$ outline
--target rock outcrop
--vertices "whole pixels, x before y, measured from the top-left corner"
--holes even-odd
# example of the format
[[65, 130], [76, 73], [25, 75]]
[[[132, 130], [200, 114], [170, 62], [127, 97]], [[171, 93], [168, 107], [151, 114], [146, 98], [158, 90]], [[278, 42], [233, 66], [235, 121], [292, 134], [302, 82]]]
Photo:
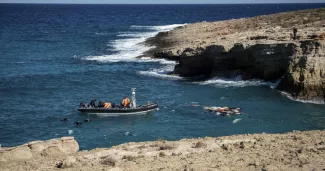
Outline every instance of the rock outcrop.
[[53, 139], [46, 141], [34, 141], [20, 146], [8, 148], [1, 148], [0, 151], [0, 163], [2, 162], [6, 162], [21, 161], [31, 159], [34, 157], [38, 156], [49, 157], [59, 156], [76, 153], [79, 149], [79, 145], [78, 144], [74, 139], [74, 137], [63, 137], [59, 139]]
[[324, 48], [325, 42], [323, 41], [301, 41], [300, 46], [296, 48], [295, 54], [291, 60], [287, 71], [282, 79], [280, 83], [277, 87], [277, 89], [290, 93], [294, 97], [303, 100], [311, 101], [315, 101], [320, 103], [324, 103], [325, 97], [325, 46]]
[[294, 99], [325, 103], [325, 70], [325, 51], [324, 47], [325, 43], [325, 21], [325, 9], [317, 9], [275, 14], [244, 19], [240, 19], [209, 23], [205, 22], [190, 24], [165, 33], [160, 33], [156, 37], [148, 39], [147, 43], [158, 46], [150, 51], [153, 57], [175, 60], [179, 62], [175, 67], [172, 73], [184, 77], [191, 77], [201, 75], [208, 77], [217, 77], [232, 78], [240, 76], [245, 80], [254, 79], [261, 79], [267, 81], [274, 81], [281, 80], [276, 89], [289, 93]]
[[[43, 148], [39, 145], [35, 150], [36, 155], [27, 160], [12, 160], [5, 162], [0, 162], [0, 171], [23, 170], [67, 170], [71, 171], [90, 170], [124, 171], [131, 170], [151, 170], [156, 171], [161, 170], [172, 171], [177, 170], [181, 171], [188, 170], [244, 170], [242, 171], [261, 170], [275, 171], [282, 170], [325, 170], [325, 131], [318, 130], [302, 132], [298, 131], [282, 134], [249, 134], [220, 137], [210, 137], [191, 139], [184, 139], [177, 141], [168, 141], [162, 140], [149, 142], [127, 143], [109, 148], [100, 148], [89, 151], [80, 151], [76, 153], [66, 153], [63, 155], [42, 156], [38, 157]], [[72, 142], [72, 148], [76, 149]], [[46, 145], [52, 145], [52, 143]]]

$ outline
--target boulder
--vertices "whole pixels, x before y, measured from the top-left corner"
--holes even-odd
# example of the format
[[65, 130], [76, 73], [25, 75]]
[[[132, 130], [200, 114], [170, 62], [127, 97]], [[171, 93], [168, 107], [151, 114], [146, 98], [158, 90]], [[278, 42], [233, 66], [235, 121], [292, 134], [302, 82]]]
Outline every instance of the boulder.
[[0, 152], [0, 162], [15, 161], [22, 160], [26, 160], [30, 159], [35, 156], [44, 156], [49, 157], [61, 155], [68, 154], [76, 153], [79, 149], [79, 145], [78, 144], [74, 139], [74, 137], [63, 137], [59, 139], [53, 139], [46, 141], [34, 141], [20, 146], [8, 148], [3, 148]]
[[77, 142], [74, 138], [75, 137], [63, 137], [60, 139], [62, 143], [62, 148], [64, 153], [67, 154], [71, 154], [75, 153], [79, 150], [79, 146]]
[[41, 153], [45, 148], [47, 148], [44, 143], [44, 141], [33, 141], [29, 143], [28, 142], [28, 147], [31, 149], [32, 153], [37, 154]]
[[28, 146], [22, 145], [24, 146], [19, 146], [17, 147], [4, 149], [3, 151], [0, 151], [0, 162], [14, 161], [21, 160], [27, 160], [32, 158], [33, 156], [31, 150]]
[[71, 156], [67, 156], [63, 162], [62, 163], [62, 168], [66, 168], [71, 167], [77, 162], [77, 159], [75, 157]]

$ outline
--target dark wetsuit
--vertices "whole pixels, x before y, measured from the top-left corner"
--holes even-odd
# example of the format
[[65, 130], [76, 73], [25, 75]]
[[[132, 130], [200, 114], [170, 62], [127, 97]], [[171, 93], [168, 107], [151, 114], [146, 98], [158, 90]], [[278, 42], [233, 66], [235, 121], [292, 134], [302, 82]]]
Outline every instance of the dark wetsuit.
[[92, 107], [96, 107], [95, 103], [96, 99], [92, 100], [91, 99], [90, 106]]

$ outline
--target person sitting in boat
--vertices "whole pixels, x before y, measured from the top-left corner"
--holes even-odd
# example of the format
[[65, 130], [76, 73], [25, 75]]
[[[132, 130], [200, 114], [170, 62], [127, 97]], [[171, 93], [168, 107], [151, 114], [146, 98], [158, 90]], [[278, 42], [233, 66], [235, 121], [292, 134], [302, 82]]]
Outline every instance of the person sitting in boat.
[[118, 109], [122, 107], [121, 106], [114, 103], [112, 103], [112, 108]]
[[111, 107], [112, 109], [112, 104], [108, 102], [105, 102], [104, 104], [104, 108], [110, 109]]
[[126, 97], [122, 100], [121, 105], [122, 107], [129, 108], [130, 106], [130, 99], [127, 97]]
[[96, 107], [96, 103], [95, 105], [96, 99], [92, 99], [94, 100], [91, 100], [90, 105], [92, 107]]
[[103, 108], [104, 107], [104, 103], [106, 102], [99, 101], [98, 106], [99, 108]]

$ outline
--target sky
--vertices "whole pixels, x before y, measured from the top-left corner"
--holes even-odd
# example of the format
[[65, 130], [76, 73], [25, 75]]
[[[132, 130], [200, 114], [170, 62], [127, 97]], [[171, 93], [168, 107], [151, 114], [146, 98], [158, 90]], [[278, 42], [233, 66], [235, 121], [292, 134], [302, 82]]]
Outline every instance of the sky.
[[71, 4], [218, 4], [243, 3], [325, 3], [325, 0], [0, 0], [0, 3], [51, 3], [66, 4], [64, 3]]

